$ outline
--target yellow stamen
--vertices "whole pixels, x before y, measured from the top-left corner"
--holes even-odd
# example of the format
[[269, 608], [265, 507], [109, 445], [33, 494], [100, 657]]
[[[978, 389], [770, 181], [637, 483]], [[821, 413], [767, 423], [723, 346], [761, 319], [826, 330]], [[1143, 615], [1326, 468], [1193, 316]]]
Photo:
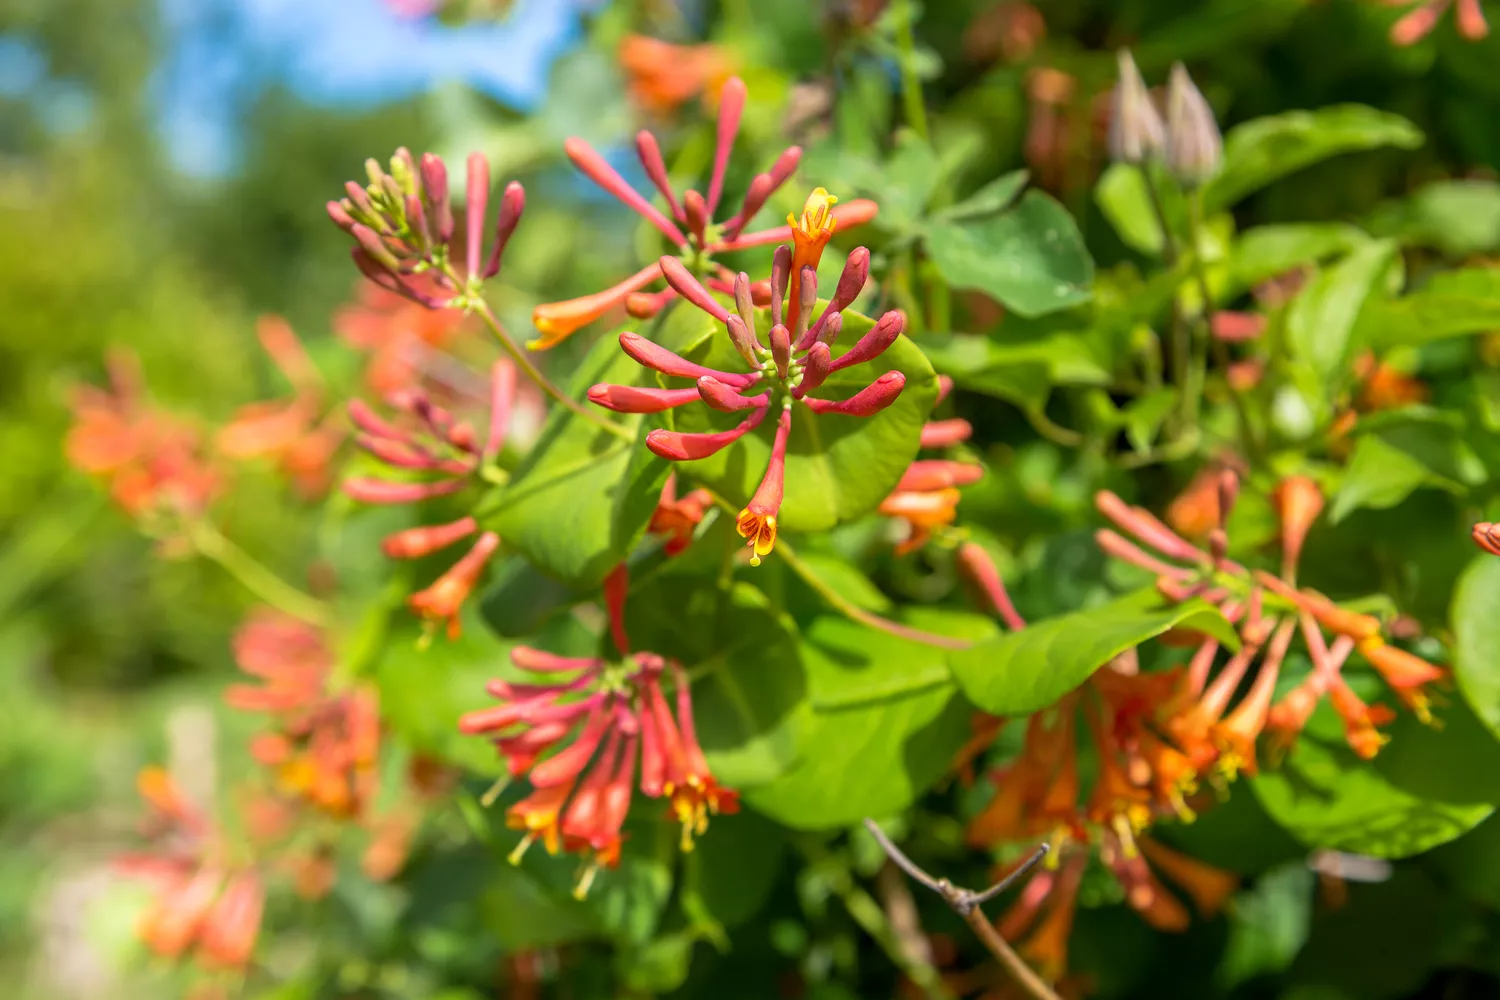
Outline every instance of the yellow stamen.
[[787, 301], [789, 309], [795, 310], [800, 300], [800, 275], [803, 267], [811, 267], [816, 271], [824, 249], [835, 232], [837, 221], [832, 214], [832, 206], [839, 200], [820, 187], [815, 189], [806, 201], [800, 220], [789, 214], [788, 222], [792, 229], [793, 251]]
[[528, 849], [534, 841], [536, 836], [534, 832], [528, 832], [517, 846], [508, 856], [509, 863], [513, 865], [519, 865]]
[[762, 557], [769, 554], [774, 548], [777, 532], [777, 517], [773, 514], [761, 514], [753, 512], [747, 508], [741, 511], [736, 523], [737, 533], [748, 541], [754, 550], [750, 562], [752, 566], [760, 566]]

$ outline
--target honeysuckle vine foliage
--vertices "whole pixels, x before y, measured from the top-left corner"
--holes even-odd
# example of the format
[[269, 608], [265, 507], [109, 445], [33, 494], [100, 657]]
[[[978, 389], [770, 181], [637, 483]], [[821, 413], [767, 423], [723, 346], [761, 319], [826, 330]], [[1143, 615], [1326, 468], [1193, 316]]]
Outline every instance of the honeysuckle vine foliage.
[[[218, 990], [275, 984], [279, 892], [315, 898], [401, 877], [409, 858], [467, 857], [488, 949], [566, 967], [578, 942], [609, 941], [621, 990], [668, 993], [734, 950], [794, 861], [809, 914], [834, 897], [913, 990], [938, 998], [962, 990], [923, 930], [942, 921], [886, 879], [877, 904], [858, 883], [888, 854], [979, 931], [956, 947], [994, 996], [1087, 996], [1101, 970], [1074, 962], [1085, 911], [1122, 903], [1156, 933], [1187, 934], [1196, 921], [1241, 920], [1256, 879], [1278, 862], [1411, 858], [1471, 834], [1500, 802], [1500, 529], [1481, 517], [1492, 501], [1500, 279], [1488, 260], [1444, 267], [1442, 197], [1393, 204], [1364, 223], [1288, 222], [1238, 228], [1236, 208], [1286, 176], [1339, 155], [1413, 150], [1423, 138], [1406, 119], [1357, 105], [1289, 112], [1220, 129], [1213, 107], [1180, 62], [1150, 81], [1127, 51], [1098, 56], [1101, 173], [1085, 194], [1116, 245], [1112, 267], [1097, 266], [1074, 214], [1025, 174], [959, 170], [977, 152], [931, 127], [914, 65], [909, 5], [898, 3], [892, 30], [906, 125], [875, 155], [787, 147], [760, 173], [735, 143], [756, 93], [719, 58], [683, 60], [687, 81], [635, 80], [637, 87], [710, 98], [694, 159], [668, 160], [676, 139], [641, 130], [631, 145], [647, 190], [581, 137], [562, 144], [571, 167], [642, 217], [642, 268], [601, 291], [538, 305], [509, 302], [506, 255], [527, 225], [527, 192], [472, 153], [457, 184], [442, 157], [399, 149], [325, 205], [366, 281], [355, 344], [372, 355], [369, 386], [335, 389], [283, 321], [263, 321], [260, 339], [295, 395], [249, 406], [217, 433], [154, 402], [127, 357], [113, 360], [110, 389], [79, 388], [68, 453], [170, 557], [206, 556], [240, 580], [259, 603], [233, 640], [247, 682], [226, 689], [225, 704], [258, 720], [243, 794], [199, 802], [160, 767], [141, 773], [152, 850], [120, 859], [154, 888], [140, 940]], [[292, 584], [233, 543], [223, 504], [244, 464], [265, 458], [350, 538], [384, 556], [337, 580], [307, 558], [308, 587]], [[954, 889], [945, 872], [1012, 871], [1041, 847], [1040, 864], [1001, 896]], [[445, 347], [460, 329], [490, 336], [461, 355], [463, 378], [407, 360]], [[1428, 3], [1401, 19], [1395, 40], [1415, 42], [1448, 4]], [[821, 944], [787, 944], [815, 982]], [[1484, 34], [1479, 5], [1459, 1], [1460, 31]], [[506, 324], [520, 309], [538, 335], [517, 339]]]

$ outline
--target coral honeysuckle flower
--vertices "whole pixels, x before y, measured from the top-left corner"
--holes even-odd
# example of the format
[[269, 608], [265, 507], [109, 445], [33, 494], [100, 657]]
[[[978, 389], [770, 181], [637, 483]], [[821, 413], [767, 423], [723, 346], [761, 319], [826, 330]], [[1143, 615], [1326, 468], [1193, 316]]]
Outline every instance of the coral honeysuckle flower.
[[[634, 785], [647, 798], [666, 798], [683, 829], [682, 849], [691, 850], [694, 837], [704, 832], [710, 815], [737, 811], [737, 793], [721, 786], [710, 771], [696, 735], [689, 683], [681, 668], [652, 653], [630, 651], [622, 614], [627, 580], [622, 566], [613, 573], [606, 587], [606, 612], [621, 661], [559, 656], [529, 647], [516, 646], [510, 655], [517, 668], [539, 676], [539, 683], [516, 684], [495, 679], [486, 688], [499, 704], [463, 715], [458, 726], [463, 733], [489, 737], [505, 760], [508, 777], [528, 776], [534, 792], [508, 809], [507, 823], [525, 833], [510, 859], [517, 864], [531, 844], [540, 840], [551, 854], [561, 849], [583, 855], [587, 862], [575, 892], [585, 895], [600, 868], [616, 868]], [[675, 715], [663, 688], [669, 679], [674, 691]]]
[[503, 190], [488, 256], [483, 253], [490, 187], [490, 166], [485, 156], [475, 152], [467, 158], [463, 257], [461, 262], [452, 243], [457, 225], [450, 201], [448, 169], [442, 159], [428, 152], [418, 160], [403, 146], [390, 158], [388, 172], [375, 159], [366, 160], [367, 186], [347, 181], [345, 198], [327, 203], [329, 218], [355, 240], [352, 256], [358, 270], [379, 287], [430, 309], [469, 308], [475, 304], [484, 282], [499, 273], [503, 253], [524, 212], [525, 194], [520, 184], [512, 182]]
[[1282, 574], [1287, 581], [1293, 582], [1305, 538], [1312, 525], [1323, 509], [1325, 499], [1315, 481], [1305, 476], [1289, 476], [1279, 483], [1272, 498], [1280, 523], [1283, 555]]
[[260, 929], [265, 889], [257, 868], [227, 864], [222, 859], [227, 854], [220, 830], [163, 769], [149, 766], [138, 775], [138, 787], [149, 808], [145, 827], [154, 844], [149, 852], [123, 854], [114, 865], [125, 876], [142, 879], [151, 886], [153, 897], [136, 930], [143, 943], [162, 958], [180, 959], [192, 951], [204, 968], [241, 971], [248, 967]]
[[380, 728], [377, 694], [366, 687], [336, 689], [331, 684], [335, 661], [331, 645], [322, 630], [277, 611], [263, 609], [252, 614], [235, 634], [234, 653], [240, 668], [262, 683], [229, 685], [224, 700], [233, 709], [271, 714], [277, 726], [272, 732], [260, 734], [251, 746], [253, 755], [276, 774], [278, 791], [337, 818], [364, 816], [377, 787]]
[[1470, 41], [1487, 37], [1489, 28], [1479, 0], [1382, 0], [1386, 6], [1411, 6], [1411, 10], [1400, 18], [1391, 28], [1390, 37], [1393, 44], [1400, 46], [1409, 46], [1427, 36], [1450, 6], [1456, 7], [1455, 22], [1460, 35]]
[[110, 389], [81, 386], [74, 389], [72, 405], [74, 422], [66, 438], [65, 453], [73, 466], [106, 482], [113, 500], [129, 515], [149, 525], [202, 516], [224, 485], [196, 428], [149, 404], [141, 384], [138, 361], [131, 355], [114, 354], [108, 361]]
[[1445, 682], [1448, 678], [1447, 671], [1415, 655], [1388, 644], [1380, 636], [1371, 636], [1356, 642], [1356, 649], [1374, 668], [1394, 694], [1424, 723], [1431, 723], [1431, 696], [1426, 689], [1431, 684]]
[[[835, 200], [822, 191], [819, 201], [810, 200], [801, 221], [789, 215], [788, 226], [750, 233], [743, 231], [770, 198], [791, 176], [801, 160], [801, 147], [791, 146], [780, 155], [768, 172], [755, 175], [737, 213], [722, 222], [714, 222], [723, 194], [724, 179], [746, 100], [746, 85], [737, 77], [731, 77], [722, 87], [713, 167], [706, 196], [690, 189], [679, 194], [672, 188], [657, 139], [649, 130], [636, 134], [636, 151], [646, 175], [667, 204], [670, 218], [639, 193], [583, 139], [569, 139], [564, 148], [578, 170], [651, 223], [674, 249], [675, 258], [699, 268], [708, 265], [716, 254], [792, 240], [807, 247], [800, 262], [791, 272], [794, 294], [788, 301], [796, 304], [795, 290], [801, 266], [811, 261], [813, 267], [837, 224], [847, 228], [869, 221], [876, 213], [875, 203], [860, 199], [834, 209]], [[647, 295], [642, 290], [666, 274], [659, 260], [606, 290], [574, 299], [538, 305], [532, 319], [541, 336], [527, 345], [535, 351], [549, 348], [621, 305], [637, 318], [651, 317], [681, 291], [672, 282], [664, 292]], [[707, 282], [718, 291], [730, 293], [734, 276], [717, 265]], [[764, 289], [755, 289], [757, 300], [764, 302]]]
[[1356, 359], [1353, 372], [1360, 381], [1356, 391], [1355, 410], [1364, 413], [1393, 409], [1425, 402], [1429, 394], [1427, 385], [1415, 377], [1397, 369], [1385, 361], [1378, 361], [1372, 353], [1366, 352]]
[[1494, 555], [1500, 555], [1500, 525], [1488, 522], [1481, 522], [1474, 525], [1471, 534], [1475, 544], [1488, 553]]
[[632, 99], [647, 110], [657, 114], [671, 113], [693, 98], [718, 92], [733, 74], [733, 60], [726, 49], [715, 44], [679, 45], [637, 34], [629, 34], [620, 43], [618, 56]]
[[705, 490], [695, 490], [679, 499], [676, 494], [676, 473], [669, 473], [656, 509], [653, 513], [648, 528], [649, 533], [665, 538], [664, 550], [669, 557], [679, 555], [691, 544], [694, 534], [713, 502], [712, 495]]
[[619, 412], [652, 413], [700, 401], [721, 412], [749, 412], [734, 429], [696, 434], [656, 428], [646, 436], [646, 445], [656, 455], [675, 462], [707, 458], [755, 429], [773, 412], [776, 422], [771, 458], [760, 486], [737, 518], [736, 528], [751, 550], [751, 565], [757, 565], [774, 547], [784, 484], [786, 451], [795, 403], [815, 413], [833, 413], [869, 418], [894, 402], [905, 386], [904, 374], [889, 371], [848, 399], [834, 402], [814, 395], [830, 373], [877, 358], [901, 335], [905, 320], [899, 311], [888, 312], [844, 354], [834, 360], [831, 349], [843, 324], [842, 311], [856, 299], [868, 276], [869, 251], [860, 247], [851, 252], [830, 302], [814, 322], [818, 280], [812, 264], [802, 269], [796, 303], [785, 299], [795, 252], [783, 244], [775, 253], [772, 275], [770, 349], [760, 342], [754, 328], [756, 317], [747, 274], [740, 272], [732, 285], [736, 312], [731, 313], [675, 258], [664, 256], [659, 264], [671, 287], [685, 299], [723, 324], [731, 341], [749, 369], [749, 373], [721, 371], [696, 364], [631, 332], [620, 334], [621, 349], [641, 365], [676, 379], [692, 380], [694, 388], [652, 388], [599, 384], [588, 390], [591, 402]]
[[[367, 388], [376, 398], [387, 398], [393, 394], [418, 389], [446, 355], [447, 349], [466, 332], [468, 317], [460, 310], [437, 310], [368, 281], [360, 281], [355, 301], [339, 308], [333, 318], [334, 330], [344, 342], [367, 354], [364, 377]], [[426, 274], [413, 274], [404, 280], [424, 297], [435, 298], [441, 290], [435, 279]]]
[[[488, 429], [482, 442], [471, 424], [457, 419], [419, 389], [395, 395], [392, 402], [400, 415], [398, 424], [388, 421], [359, 399], [349, 403], [349, 415], [356, 428], [355, 444], [391, 469], [437, 477], [424, 480], [394, 480], [370, 477], [351, 478], [343, 483], [344, 492], [360, 502], [389, 505], [410, 504], [459, 492], [478, 480], [485, 465], [503, 450], [516, 392], [516, 369], [509, 361], [497, 361], [491, 369]], [[458, 635], [460, 609], [476, 585], [484, 567], [499, 547], [500, 538], [492, 532], [482, 532], [476, 519], [466, 516], [455, 521], [398, 531], [384, 539], [383, 550], [390, 558], [413, 559], [424, 557], [477, 534], [475, 543], [441, 578], [409, 599], [410, 607], [431, 624], [446, 622], [450, 638]]]
[[296, 394], [288, 400], [251, 403], [239, 409], [232, 421], [218, 432], [217, 446], [220, 453], [235, 459], [270, 457], [305, 498], [319, 497], [327, 488], [331, 477], [331, 462], [344, 437], [343, 429], [323, 412], [326, 386], [288, 322], [277, 316], [263, 316], [256, 327], [259, 340], [269, 357], [291, 384]]

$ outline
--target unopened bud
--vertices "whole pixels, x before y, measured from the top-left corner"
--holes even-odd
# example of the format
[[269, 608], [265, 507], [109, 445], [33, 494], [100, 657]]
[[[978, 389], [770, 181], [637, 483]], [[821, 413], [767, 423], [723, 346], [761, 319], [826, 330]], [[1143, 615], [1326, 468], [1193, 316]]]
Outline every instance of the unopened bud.
[[793, 343], [800, 344], [804, 336], [808, 331], [817, 298], [817, 273], [812, 267], [802, 267], [798, 287], [798, 302], [794, 304], [797, 310], [792, 335]]
[[1283, 577], [1289, 581], [1294, 580], [1304, 541], [1311, 526], [1324, 508], [1324, 498], [1316, 482], [1309, 477], [1297, 475], [1284, 478], [1273, 493], [1273, 502], [1281, 523], [1281, 537], [1283, 553]]
[[1165, 156], [1167, 167], [1182, 184], [1192, 186], [1201, 184], [1217, 172], [1222, 160], [1222, 140], [1213, 112], [1181, 63], [1172, 67], [1167, 99], [1166, 145]]
[[822, 385], [831, 371], [831, 353], [829, 345], [819, 341], [808, 350], [802, 361], [804, 368], [801, 382], [793, 391], [794, 398], [802, 398]]
[[759, 345], [753, 333], [751, 333], [745, 322], [739, 315], [731, 314], [726, 318], [726, 325], [732, 344], [744, 360], [753, 367], [757, 368], [762, 364], [757, 352]]
[[820, 320], [821, 329], [817, 332], [816, 343], [821, 343], [831, 348], [842, 329], [843, 321], [842, 314], [834, 313]]
[[770, 341], [772, 357], [779, 377], [783, 379], [787, 378], [790, 361], [791, 347], [791, 338], [790, 333], [784, 325], [777, 323], [770, 332]]
[[454, 229], [454, 219], [451, 207], [447, 170], [444, 161], [433, 153], [425, 153], [421, 159], [420, 169], [424, 191], [438, 242], [445, 245], [451, 240]]
[[519, 222], [525, 207], [525, 193], [521, 183], [512, 181], [505, 188], [498, 211], [495, 236], [483, 274], [485, 278], [494, 277], [499, 271], [503, 252]]
[[771, 274], [771, 300], [772, 320], [774, 324], [784, 324], [784, 310], [786, 291], [790, 274], [792, 251], [788, 245], [784, 244], [778, 246], [774, 252]]
[[375, 232], [367, 226], [361, 224], [357, 224], [352, 227], [352, 233], [369, 258], [390, 271], [398, 271], [400, 264], [396, 257]]
[[703, 197], [696, 190], [687, 190], [683, 196], [683, 205], [687, 228], [701, 240], [708, 224], [708, 209]]
[[1115, 162], [1138, 164], [1161, 155], [1165, 145], [1164, 125], [1129, 50], [1121, 49], [1118, 53], [1119, 78], [1111, 96], [1111, 111], [1107, 143], [1110, 157]]
[[327, 202], [326, 207], [329, 217], [341, 228], [348, 232], [355, 225], [355, 221], [341, 202], [331, 200]]

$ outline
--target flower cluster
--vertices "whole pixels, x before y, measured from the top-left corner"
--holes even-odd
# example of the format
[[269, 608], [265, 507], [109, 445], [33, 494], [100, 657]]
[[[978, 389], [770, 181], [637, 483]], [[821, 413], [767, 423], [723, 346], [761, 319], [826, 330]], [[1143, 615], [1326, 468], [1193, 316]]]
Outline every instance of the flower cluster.
[[232, 421], [218, 432], [217, 447], [222, 454], [233, 459], [270, 458], [306, 499], [323, 495], [331, 478], [330, 464], [345, 436], [345, 430], [326, 406], [327, 386], [288, 322], [277, 316], [263, 316], [257, 324], [257, 336], [267, 355], [290, 383], [295, 393], [290, 400], [251, 403], [240, 408]]
[[[1296, 571], [1307, 532], [1322, 510], [1323, 498], [1316, 483], [1303, 476], [1284, 478], [1273, 497], [1281, 521], [1282, 575], [1252, 572], [1225, 556], [1228, 540], [1222, 524], [1208, 534], [1208, 550], [1191, 543], [1141, 508], [1131, 508], [1110, 492], [1098, 496], [1099, 509], [1134, 541], [1108, 529], [1097, 534], [1105, 553], [1156, 574], [1158, 591], [1174, 602], [1197, 598], [1216, 604], [1239, 629], [1243, 644], [1211, 684], [1208, 679], [1220, 644], [1215, 639], [1203, 638], [1188, 668], [1174, 713], [1164, 724], [1178, 746], [1200, 770], [1215, 761], [1228, 774], [1255, 767], [1254, 741], [1265, 729], [1283, 749], [1292, 743], [1325, 695], [1342, 717], [1350, 746], [1363, 757], [1373, 756], [1384, 741], [1377, 727], [1391, 718], [1385, 706], [1365, 704], [1350, 688], [1341, 673], [1346, 659], [1356, 651], [1374, 669], [1397, 698], [1426, 722], [1430, 717], [1430, 686], [1445, 679], [1446, 671], [1388, 642], [1379, 619], [1341, 608], [1319, 593], [1296, 586]], [[1282, 699], [1272, 703], [1281, 665], [1295, 633], [1301, 632], [1314, 670]], [[1221, 718], [1250, 665], [1263, 650], [1265, 654], [1248, 694], [1228, 718]], [[1220, 478], [1220, 518], [1226, 519], [1238, 489], [1238, 476], [1226, 470]]]
[[1408, 46], [1416, 43], [1429, 34], [1449, 7], [1455, 7], [1455, 22], [1460, 35], [1471, 42], [1488, 36], [1489, 28], [1479, 0], [1381, 0], [1387, 6], [1408, 6], [1412, 8], [1391, 27], [1390, 36], [1392, 43], [1398, 46]]
[[[434, 403], [424, 391], [416, 390], [394, 394], [391, 401], [400, 416], [395, 422], [386, 420], [359, 399], [349, 403], [349, 415], [359, 432], [355, 438], [359, 447], [394, 471], [424, 473], [424, 480], [359, 477], [345, 481], [344, 491], [358, 501], [375, 504], [411, 504], [458, 492], [474, 482], [505, 445], [516, 386], [515, 368], [506, 361], [497, 361], [492, 368], [489, 424], [486, 439], [481, 443], [472, 425]], [[459, 634], [459, 612], [501, 540], [492, 532], [482, 532], [472, 515], [451, 522], [397, 531], [383, 540], [384, 553], [391, 558], [414, 559], [426, 556], [474, 535], [479, 536], [467, 553], [429, 587], [411, 596], [409, 606], [430, 623], [446, 622], [450, 637]]]
[[1139, 164], [1159, 158], [1178, 181], [1189, 186], [1201, 184], [1217, 172], [1222, 161], [1222, 139], [1213, 112], [1181, 63], [1172, 66], [1165, 98], [1165, 116], [1159, 112], [1129, 52], [1122, 49], [1119, 54], [1119, 80], [1111, 96], [1108, 148], [1111, 159], [1117, 162]]
[[355, 687], [340, 691], [330, 690], [335, 658], [321, 629], [268, 609], [253, 614], [238, 630], [234, 643], [235, 660], [243, 671], [261, 683], [229, 685], [224, 694], [225, 703], [236, 710], [268, 713], [275, 721], [275, 728], [256, 737], [250, 749], [257, 760], [276, 772], [278, 791], [336, 818], [365, 817], [377, 787], [380, 726], [377, 695], [371, 688]]
[[869, 251], [861, 246], [850, 253], [830, 302], [814, 322], [817, 293], [816, 266], [836, 224], [830, 210], [833, 199], [819, 188], [809, 199], [800, 223], [793, 231], [794, 245], [776, 248], [771, 277], [769, 349], [758, 338], [750, 278], [742, 271], [731, 286], [736, 311], [731, 313], [676, 258], [662, 257], [660, 267], [670, 286], [687, 301], [724, 324], [731, 342], [749, 369], [748, 373], [722, 371], [698, 365], [632, 332], [619, 335], [622, 351], [646, 367], [673, 378], [692, 380], [692, 387], [662, 389], [598, 383], [589, 390], [589, 400], [617, 412], [654, 413], [700, 401], [721, 412], [749, 412], [736, 427], [723, 432], [689, 433], [656, 428], [647, 435], [646, 444], [657, 456], [674, 461], [693, 461], [711, 456], [758, 427], [775, 410], [777, 421], [770, 461], [759, 488], [737, 518], [736, 528], [752, 549], [752, 566], [773, 550], [784, 485], [785, 460], [794, 403], [800, 402], [815, 414], [832, 413], [868, 418], [893, 403], [906, 385], [901, 372], [886, 372], [847, 400], [833, 401], [813, 396], [831, 373], [878, 357], [902, 334], [905, 320], [899, 311], [886, 312], [868, 332], [836, 359], [831, 350], [843, 323], [842, 312], [860, 294], [869, 272]]
[[346, 198], [326, 204], [329, 217], [357, 241], [351, 253], [358, 269], [379, 287], [432, 309], [468, 307], [477, 301], [484, 281], [498, 274], [503, 252], [524, 211], [525, 191], [515, 181], [505, 187], [495, 225], [495, 237], [486, 257], [483, 246], [490, 185], [489, 161], [480, 153], [472, 153], [467, 160], [463, 266], [453, 259], [451, 245], [458, 225], [450, 201], [448, 172], [443, 159], [426, 152], [418, 163], [407, 149], [401, 147], [390, 160], [388, 173], [374, 158], [366, 162], [368, 184], [346, 183]]
[[138, 928], [138, 936], [156, 955], [173, 960], [192, 955], [205, 970], [243, 971], [250, 962], [260, 932], [265, 896], [263, 878], [255, 866], [231, 860], [229, 848], [220, 830], [163, 769], [148, 768], [139, 773], [138, 788], [149, 809], [143, 832], [157, 845], [152, 851], [125, 855], [115, 861], [120, 872], [151, 884], [154, 897]]
[[[917, 459], [910, 465], [895, 489], [878, 507], [879, 514], [903, 521], [907, 528], [906, 537], [894, 547], [898, 556], [921, 549], [931, 538], [934, 531], [955, 523], [961, 487], [977, 482], [985, 471], [977, 464], [941, 459]], [[973, 427], [959, 417], [944, 421], [929, 421], [922, 429], [921, 446], [934, 448], [950, 446], [968, 439]], [[938, 406], [951, 391], [953, 386], [951, 378], [939, 376]]]
[[645, 110], [659, 115], [670, 113], [697, 96], [719, 91], [732, 77], [732, 58], [726, 49], [715, 44], [680, 45], [637, 34], [625, 36], [618, 50], [619, 64], [627, 79], [628, 88], [633, 101]]
[[73, 400], [74, 422], [66, 441], [67, 458], [78, 469], [106, 480], [112, 497], [122, 509], [152, 530], [165, 530], [181, 519], [201, 516], [221, 490], [222, 478], [213, 466], [200, 435], [193, 427], [150, 405], [145, 398], [136, 361], [132, 356], [116, 355], [108, 359], [109, 389], [77, 386]]
[[[631, 653], [622, 615], [628, 582], [623, 564], [605, 583], [605, 599], [614, 645], [622, 660], [563, 657], [521, 645], [511, 651], [512, 663], [529, 673], [560, 678], [546, 683], [516, 684], [494, 679], [486, 689], [500, 704], [464, 715], [459, 724], [463, 733], [489, 735], [504, 758], [509, 777], [527, 776], [533, 791], [507, 810], [507, 823], [525, 834], [510, 858], [515, 864], [537, 839], [553, 854], [560, 848], [587, 858], [575, 894], [585, 896], [600, 867], [613, 868], [619, 863], [625, 821], [636, 784], [647, 798], [666, 798], [682, 827], [682, 849], [691, 850], [694, 837], [705, 832], [709, 815], [737, 811], [738, 793], [720, 786], [711, 773], [697, 738], [688, 680], [680, 665], [648, 652]], [[664, 689], [669, 673], [676, 715]]]
[[[651, 223], [674, 247], [676, 263], [702, 271], [711, 267], [709, 286], [730, 294], [735, 276], [721, 265], [711, 263], [715, 254], [772, 244], [794, 237], [801, 223], [789, 215], [787, 226], [751, 233], [743, 231], [770, 198], [792, 175], [801, 159], [801, 148], [794, 146], [783, 151], [769, 171], [754, 176], [737, 214], [721, 222], [713, 221], [722, 198], [727, 168], [746, 100], [746, 87], [738, 77], [727, 80], [721, 93], [713, 168], [706, 196], [691, 188], [680, 195], [672, 188], [656, 137], [645, 129], [636, 136], [636, 150], [645, 173], [666, 202], [670, 218], [639, 193], [584, 140], [572, 137], [565, 145], [567, 155], [579, 171]], [[611, 288], [575, 299], [538, 305], [532, 319], [541, 336], [527, 346], [535, 350], [548, 349], [622, 304], [636, 318], [650, 318], [680, 292], [670, 280], [662, 263], [655, 261]], [[869, 221], [876, 213], [875, 203], [859, 199], [835, 209], [833, 199], [826, 200], [821, 223], [831, 232], [835, 222], [847, 228]], [[666, 276], [670, 287], [657, 293], [644, 294], [645, 287]], [[752, 292], [763, 305], [766, 289], [761, 285]]]

